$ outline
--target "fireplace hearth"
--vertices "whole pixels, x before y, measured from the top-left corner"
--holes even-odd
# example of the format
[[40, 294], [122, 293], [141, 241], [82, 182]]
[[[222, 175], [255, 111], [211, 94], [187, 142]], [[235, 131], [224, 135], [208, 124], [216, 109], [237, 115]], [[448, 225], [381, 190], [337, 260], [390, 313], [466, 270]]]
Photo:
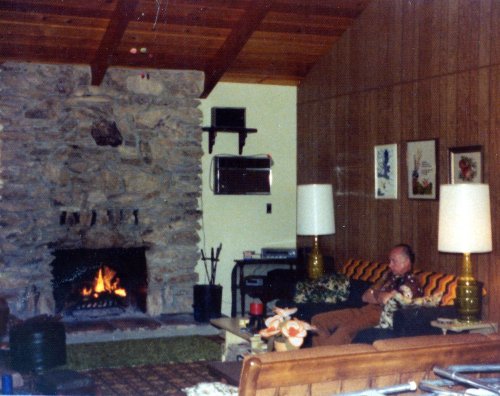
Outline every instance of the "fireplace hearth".
[[144, 247], [138, 248], [81, 249], [56, 250], [53, 254], [55, 258], [52, 263], [53, 285], [53, 292], [55, 303], [56, 313], [79, 318], [116, 316], [123, 313], [146, 312], [147, 290], [147, 269], [145, 251]]

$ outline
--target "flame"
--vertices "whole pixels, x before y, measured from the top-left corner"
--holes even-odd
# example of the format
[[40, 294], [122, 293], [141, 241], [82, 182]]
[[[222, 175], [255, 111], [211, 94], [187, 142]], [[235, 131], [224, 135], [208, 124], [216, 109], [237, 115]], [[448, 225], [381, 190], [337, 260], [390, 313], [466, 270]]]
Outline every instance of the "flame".
[[116, 277], [116, 273], [117, 272], [106, 266], [102, 266], [99, 270], [96, 276], [93, 281], [93, 285], [92, 288], [83, 287], [82, 294], [85, 297], [91, 296], [95, 298], [98, 298], [100, 294], [106, 292], [118, 295], [118, 296], [125, 297], [127, 294], [125, 289], [120, 287], [120, 280]]

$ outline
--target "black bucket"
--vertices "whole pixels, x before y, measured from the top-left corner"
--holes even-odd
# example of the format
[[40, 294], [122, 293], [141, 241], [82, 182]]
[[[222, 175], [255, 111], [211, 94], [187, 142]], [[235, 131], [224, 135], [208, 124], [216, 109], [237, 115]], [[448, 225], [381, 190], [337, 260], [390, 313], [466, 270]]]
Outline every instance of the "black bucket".
[[221, 317], [222, 289], [222, 285], [204, 285], [194, 285], [194, 298], [193, 300], [194, 316], [195, 321], [200, 322], [207, 322], [211, 319]]
[[33, 372], [39, 374], [48, 369], [66, 364], [66, 341], [65, 328], [62, 322], [51, 320], [38, 321], [34, 320], [31, 322], [27, 321], [11, 328], [9, 338], [12, 369], [16, 370], [22, 373]]

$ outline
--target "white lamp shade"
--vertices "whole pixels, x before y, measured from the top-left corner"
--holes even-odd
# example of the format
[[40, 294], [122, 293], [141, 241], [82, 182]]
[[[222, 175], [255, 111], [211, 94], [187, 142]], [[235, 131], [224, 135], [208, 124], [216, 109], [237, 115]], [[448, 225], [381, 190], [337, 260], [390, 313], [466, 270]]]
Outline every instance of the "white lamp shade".
[[333, 189], [331, 184], [311, 184], [307, 185], [299, 185], [297, 189], [297, 235], [326, 235], [335, 233], [335, 228], [333, 206]]
[[438, 236], [438, 250], [443, 252], [460, 253], [477, 253], [490, 252], [492, 248], [491, 220], [490, 207], [489, 186], [485, 184], [462, 184], [442, 185], [440, 189], [439, 221]]

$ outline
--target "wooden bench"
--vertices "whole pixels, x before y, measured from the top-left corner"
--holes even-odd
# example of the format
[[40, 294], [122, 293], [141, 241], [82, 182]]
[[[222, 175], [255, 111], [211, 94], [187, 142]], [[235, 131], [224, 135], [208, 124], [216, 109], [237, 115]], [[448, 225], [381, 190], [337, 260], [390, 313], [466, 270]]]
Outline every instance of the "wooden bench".
[[239, 388], [239, 396], [264, 396], [271, 395], [318, 396], [357, 391], [365, 389], [383, 387], [397, 384], [436, 378], [432, 370], [434, 366], [445, 367], [455, 364], [479, 364], [498, 363], [500, 354], [500, 335], [496, 333], [491, 335], [473, 334], [443, 335], [411, 337], [376, 341], [372, 344], [356, 344], [310, 348], [287, 352], [278, 352], [249, 356], [244, 359]]

